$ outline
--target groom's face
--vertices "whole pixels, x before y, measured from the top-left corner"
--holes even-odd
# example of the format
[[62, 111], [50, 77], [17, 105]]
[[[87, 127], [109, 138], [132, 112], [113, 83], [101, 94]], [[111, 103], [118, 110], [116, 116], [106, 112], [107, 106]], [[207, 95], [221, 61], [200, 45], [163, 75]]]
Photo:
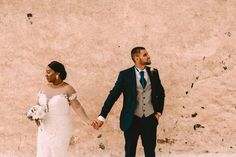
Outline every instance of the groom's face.
[[136, 60], [139, 64], [144, 65], [150, 65], [151, 64], [151, 60], [149, 55], [147, 51], [144, 49], [145, 50], [140, 50], [140, 52], [137, 56], [137, 59]]

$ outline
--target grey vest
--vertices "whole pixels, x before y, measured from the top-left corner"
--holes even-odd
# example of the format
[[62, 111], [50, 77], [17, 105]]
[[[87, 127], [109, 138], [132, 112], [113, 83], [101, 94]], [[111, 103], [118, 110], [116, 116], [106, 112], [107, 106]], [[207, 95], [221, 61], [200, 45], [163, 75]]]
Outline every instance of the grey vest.
[[139, 80], [137, 79], [136, 78], [137, 88], [137, 106], [134, 113], [135, 115], [141, 118], [144, 114], [145, 118], [154, 113], [154, 110], [151, 99], [151, 93], [152, 89], [151, 88], [151, 83], [149, 78], [147, 81], [147, 83], [144, 89], [143, 88]]

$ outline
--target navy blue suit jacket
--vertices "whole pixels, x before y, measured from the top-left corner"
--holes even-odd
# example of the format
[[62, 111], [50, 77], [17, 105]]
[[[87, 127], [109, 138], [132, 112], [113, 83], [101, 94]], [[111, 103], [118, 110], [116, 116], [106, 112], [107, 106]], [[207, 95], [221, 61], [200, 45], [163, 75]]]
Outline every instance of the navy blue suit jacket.
[[[132, 122], [133, 117], [137, 104], [137, 98], [136, 77], [135, 68], [134, 66], [128, 69], [127, 69], [120, 72], [117, 80], [114, 86], [110, 92], [102, 108], [100, 115], [105, 118], [106, 118], [112, 107], [121, 94], [122, 92], [123, 94], [123, 106], [121, 111], [120, 120], [120, 126], [121, 130], [125, 131], [128, 130]], [[151, 94], [152, 100], [152, 104], [154, 108], [155, 113], [159, 112], [161, 113], [163, 112], [165, 93], [159, 77], [159, 74], [157, 69], [150, 70], [150, 67], [146, 67], [147, 72], [149, 76], [151, 83], [151, 87], [152, 91]]]

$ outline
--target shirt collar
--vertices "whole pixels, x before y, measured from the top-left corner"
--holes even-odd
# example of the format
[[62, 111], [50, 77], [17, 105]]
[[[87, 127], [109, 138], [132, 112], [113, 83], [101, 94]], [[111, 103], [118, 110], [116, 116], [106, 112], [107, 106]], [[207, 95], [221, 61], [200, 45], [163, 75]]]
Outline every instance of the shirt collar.
[[134, 66], [137, 72], [141, 72], [142, 71], [146, 72], [146, 68], [145, 68], [142, 70], [135, 66]]

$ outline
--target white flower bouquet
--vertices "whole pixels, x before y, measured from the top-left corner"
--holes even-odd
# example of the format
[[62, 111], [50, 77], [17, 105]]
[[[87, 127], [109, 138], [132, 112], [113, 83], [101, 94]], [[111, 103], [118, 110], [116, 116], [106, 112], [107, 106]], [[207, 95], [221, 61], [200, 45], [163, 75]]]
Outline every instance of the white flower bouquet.
[[36, 121], [37, 124], [40, 125], [40, 121], [44, 118], [46, 114], [46, 110], [45, 107], [39, 105], [35, 105], [31, 107], [26, 114], [27, 118], [33, 121], [33, 120]]

